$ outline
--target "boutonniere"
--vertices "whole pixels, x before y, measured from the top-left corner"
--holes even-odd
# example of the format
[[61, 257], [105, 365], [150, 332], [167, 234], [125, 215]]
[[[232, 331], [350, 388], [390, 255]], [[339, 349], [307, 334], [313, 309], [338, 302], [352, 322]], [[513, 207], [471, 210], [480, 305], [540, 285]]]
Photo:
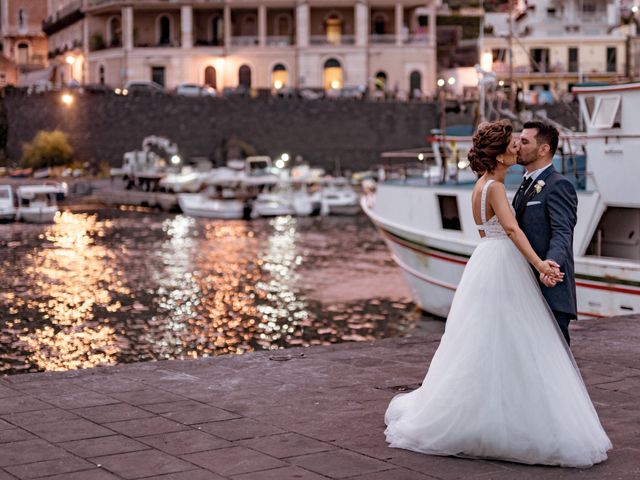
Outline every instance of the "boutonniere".
[[545, 185], [545, 182], [542, 180], [538, 180], [534, 186], [534, 187], [536, 194], [539, 194]]

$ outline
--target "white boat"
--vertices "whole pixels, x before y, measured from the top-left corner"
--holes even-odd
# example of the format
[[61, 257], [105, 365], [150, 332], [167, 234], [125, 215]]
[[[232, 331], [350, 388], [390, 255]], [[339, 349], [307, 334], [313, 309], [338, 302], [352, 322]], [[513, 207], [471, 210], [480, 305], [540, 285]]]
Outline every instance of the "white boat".
[[203, 177], [201, 173], [192, 171], [190, 167], [184, 167], [180, 173], [174, 173], [170, 172], [160, 179], [159, 184], [160, 187], [167, 191], [175, 193], [196, 193], [202, 188], [203, 182]]
[[15, 219], [16, 209], [14, 203], [13, 191], [11, 185], [0, 185], [0, 221], [11, 221]]
[[178, 194], [178, 202], [183, 213], [190, 216], [198, 217], [224, 219], [242, 219], [245, 215], [246, 202], [238, 199], [231, 199], [217, 198], [210, 196], [206, 193], [188, 194]]
[[26, 222], [33, 223], [52, 223], [58, 210], [56, 199], [59, 192], [59, 187], [54, 185], [24, 185], [17, 188], [16, 193], [18, 204], [16, 215], [16, 219]]
[[[579, 318], [590, 318], [640, 313], [640, 190], [637, 184], [640, 177], [640, 163], [636, 157], [640, 147], [640, 128], [635, 117], [640, 109], [640, 83], [602, 87], [583, 87], [573, 88], [579, 97], [581, 114], [587, 127], [586, 134], [562, 135], [562, 147], [565, 153], [583, 147], [587, 157], [578, 155], [558, 156], [554, 161], [555, 167], [573, 181], [578, 191], [578, 219], [574, 235], [574, 251]], [[375, 192], [362, 197], [361, 206], [379, 230], [412, 291], [415, 301], [423, 310], [446, 318], [463, 269], [480, 238], [470, 209], [473, 182], [425, 182], [406, 179], [390, 179], [377, 185]], [[518, 179], [510, 191], [510, 195], [514, 194]]]
[[322, 215], [352, 215], [357, 213], [360, 209], [358, 197], [355, 191], [346, 178], [342, 177], [338, 177], [325, 180], [320, 194], [321, 208]]
[[253, 204], [253, 216], [268, 217], [287, 215], [302, 216], [308, 216], [319, 210], [320, 205], [319, 200], [313, 193], [309, 192], [306, 182], [285, 179], [281, 179], [274, 187], [258, 195]]

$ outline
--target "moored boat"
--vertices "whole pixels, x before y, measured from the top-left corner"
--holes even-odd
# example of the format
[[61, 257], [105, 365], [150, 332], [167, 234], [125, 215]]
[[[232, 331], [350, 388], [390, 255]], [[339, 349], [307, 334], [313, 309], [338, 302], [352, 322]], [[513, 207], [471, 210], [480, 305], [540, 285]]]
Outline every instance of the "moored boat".
[[[586, 134], [562, 135], [560, 152], [553, 164], [575, 184], [578, 196], [578, 219], [574, 234], [574, 249], [579, 318], [588, 318], [640, 313], [640, 192], [636, 186], [640, 171], [636, 153], [640, 147], [640, 130], [634, 117], [636, 109], [640, 109], [640, 83], [599, 87], [578, 87], [573, 90], [579, 95], [580, 109], [587, 128]], [[375, 193], [364, 196], [361, 201], [362, 208], [378, 228], [411, 289], [416, 302], [423, 310], [443, 317], [447, 315], [457, 286], [469, 257], [480, 240], [470, 208], [473, 183], [452, 180], [443, 175], [444, 181], [434, 182], [404, 178], [387, 180], [377, 185]], [[519, 177], [512, 175], [507, 187], [511, 197]]]

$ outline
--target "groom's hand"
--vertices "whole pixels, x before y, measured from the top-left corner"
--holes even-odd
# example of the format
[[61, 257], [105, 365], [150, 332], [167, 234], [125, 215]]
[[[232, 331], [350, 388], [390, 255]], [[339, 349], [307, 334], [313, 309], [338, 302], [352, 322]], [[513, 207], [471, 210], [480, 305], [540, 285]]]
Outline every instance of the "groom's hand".
[[549, 265], [553, 267], [553, 272], [547, 275], [543, 274], [540, 274], [540, 281], [546, 286], [550, 288], [555, 287], [559, 283], [563, 281], [564, 273], [560, 271], [560, 265], [556, 262], [550, 259], [545, 260]]

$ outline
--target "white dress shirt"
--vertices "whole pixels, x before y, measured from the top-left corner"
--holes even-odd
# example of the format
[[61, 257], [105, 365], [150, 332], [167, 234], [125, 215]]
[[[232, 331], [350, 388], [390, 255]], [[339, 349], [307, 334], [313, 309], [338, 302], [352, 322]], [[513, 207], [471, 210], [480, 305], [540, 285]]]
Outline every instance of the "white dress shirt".
[[524, 180], [529, 179], [527, 178], [532, 177], [532, 183], [535, 182], [541, 173], [552, 165], [552, 163], [550, 163], [545, 166], [530, 173], [526, 172], [524, 176]]

